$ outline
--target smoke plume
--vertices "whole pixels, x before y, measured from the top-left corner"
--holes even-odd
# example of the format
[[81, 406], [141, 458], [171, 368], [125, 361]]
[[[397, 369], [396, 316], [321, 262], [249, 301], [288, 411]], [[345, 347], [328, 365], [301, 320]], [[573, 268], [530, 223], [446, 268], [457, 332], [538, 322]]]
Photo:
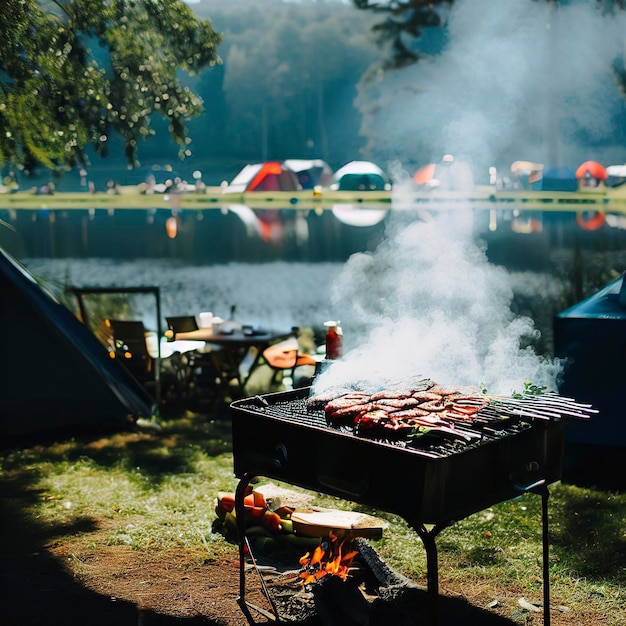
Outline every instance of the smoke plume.
[[337, 311], [341, 311], [345, 350], [344, 356], [319, 377], [315, 385], [317, 393], [331, 386], [357, 386], [368, 389], [376, 389], [417, 376], [429, 377], [439, 383], [471, 387], [485, 386], [490, 393], [507, 394], [521, 390], [527, 381], [554, 389], [558, 365], [537, 355], [530, 345], [538, 332], [530, 318], [515, 316], [511, 311], [513, 292], [508, 271], [489, 262], [480, 243], [475, 241], [472, 227], [473, 217], [472, 210], [466, 207], [415, 220], [398, 212], [389, 225], [386, 238], [374, 253], [362, 253], [351, 256], [334, 283], [333, 303]]
[[471, 162], [484, 174], [490, 165], [505, 166], [516, 160], [529, 160], [552, 166], [564, 165], [575, 167], [589, 158], [608, 164], [625, 162], [623, 123], [626, 106], [612, 70], [614, 59], [623, 57], [626, 14], [620, 11], [614, 16], [604, 16], [597, 10], [595, 2], [576, 2], [554, 8], [551, 4], [525, 0], [458, 0], [450, 12], [446, 28], [446, 44], [436, 55], [423, 57], [417, 64], [362, 83], [359, 104], [364, 116], [363, 129], [369, 140], [370, 158], [381, 161], [398, 158], [405, 162], [436, 162], [448, 152]]

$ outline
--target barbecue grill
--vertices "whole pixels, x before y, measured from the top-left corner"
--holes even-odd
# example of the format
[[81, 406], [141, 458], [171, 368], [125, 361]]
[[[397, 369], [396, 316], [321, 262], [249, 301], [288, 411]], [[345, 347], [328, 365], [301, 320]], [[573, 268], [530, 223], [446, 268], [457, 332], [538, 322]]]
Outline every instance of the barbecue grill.
[[239, 480], [235, 498], [240, 540], [240, 603], [245, 612], [245, 587], [244, 558], [246, 546], [243, 499], [246, 488], [254, 477], [263, 476], [400, 515], [415, 529], [424, 544], [427, 558], [427, 583], [429, 595], [438, 596], [438, 568], [435, 538], [445, 528], [457, 521], [497, 503], [516, 497], [525, 492], [539, 493], [542, 498], [544, 602], [544, 623], [549, 624], [548, 550], [547, 511], [548, 485], [560, 479], [563, 459], [564, 429], [563, 419], [492, 419], [487, 426], [474, 429], [472, 440], [461, 444], [427, 438], [417, 445], [407, 445], [403, 442], [364, 438], [327, 425], [323, 408], [312, 408], [309, 401], [310, 387], [239, 400], [231, 404], [234, 471]]

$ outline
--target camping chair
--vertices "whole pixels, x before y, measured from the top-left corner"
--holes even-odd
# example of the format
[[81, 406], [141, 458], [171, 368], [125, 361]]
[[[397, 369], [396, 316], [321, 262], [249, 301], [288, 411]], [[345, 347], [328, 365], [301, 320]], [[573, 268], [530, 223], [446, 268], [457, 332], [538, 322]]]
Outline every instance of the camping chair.
[[301, 352], [298, 337], [299, 329], [294, 328], [295, 336], [270, 346], [265, 349], [262, 354], [263, 361], [275, 372], [272, 378], [272, 386], [282, 382], [289, 382], [290, 386], [295, 387], [299, 386], [296, 376], [296, 371], [303, 366], [311, 369], [310, 375], [304, 378], [308, 382], [312, 379], [317, 362], [311, 355]]
[[111, 329], [109, 355], [114, 359], [118, 359], [123, 366], [145, 387], [152, 386], [156, 381], [154, 362], [148, 351], [146, 340], [146, 330], [143, 322], [107, 319], [104, 325]]
[[[181, 381], [187, 397], [193, 392], [198, 400], [198, 393], [202, 390], [204, 395], [213, 396], [216, 388], [220, 386], [221, 377], [224, 376], [223, 366], [218, 355], [222, 350], [219, 346], [206, 344], [209, 348], [207, 352], [200, 352], [196, 350], [185, 352], [179, 355], [179, 360], [185, 372]], [[175, 340], [177, 334], [199, 330], [196, 317], [191, 315], [171, 316], [166, 317], [167, 326], [166, 337], [170, 340]]]
[[[146, 329], [142, 321], [128, 320], [105, 319], [104, 326], [109, 330], [109, 354], [112, 359], [117, 359], [158, 402], [177, 400], [180, 396], [180, 381], [183, 376], [184, 364], [174, 356], [161, 358], [157, 367], [157, 360], [149, 353]], [[163, 378], [161, 366], [164, 361], [170, 365], [173, 374]]]

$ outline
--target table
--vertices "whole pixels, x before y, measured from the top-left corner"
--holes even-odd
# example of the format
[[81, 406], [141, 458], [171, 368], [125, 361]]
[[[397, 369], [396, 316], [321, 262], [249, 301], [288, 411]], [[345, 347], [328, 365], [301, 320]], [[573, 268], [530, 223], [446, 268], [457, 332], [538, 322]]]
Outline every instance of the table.
[[[193, 341], [188, 340], [170, 341], [163, 336], [160, 341], [160, 358], [165, 359], [177, 352], [182, 354], [190, 351], [203, 350], [206, 342], [197, 340]], [[150, 332], [146, 334], [146, 343], [149, 354], [153, 358], [157, 358], [159, 354], [157, 343], [156, 333]]]
[[[294, 330], [285, 331], [267, 330], [259, 330], [245, 331], [241, 329], [234, 329], [228, 332], [217, 332], [210, 328], [200, 328], [196, 330], [175, 334], [174, 341], [204, 341], [206, 346], [217, 346], [223, 350], [216, 351], [216, 361], [220, 361], [225, 377], [229, 377], [236, 382], [236, 393], [242, 398], [244, 389], [252, 374], [260, 362], [264, 351], [271, 345], [296, 336]], [[242, 365], [252, 348], [255, 352], [252, 362], [245, 376], [241, 375]], [[222, 351], [226, 353], [226, 360], [220, 355]]]

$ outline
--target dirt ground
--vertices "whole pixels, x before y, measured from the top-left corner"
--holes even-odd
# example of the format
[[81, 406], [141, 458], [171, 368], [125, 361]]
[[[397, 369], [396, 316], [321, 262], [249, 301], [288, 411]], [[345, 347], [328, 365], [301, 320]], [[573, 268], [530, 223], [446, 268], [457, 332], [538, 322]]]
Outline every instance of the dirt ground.
[[[179, 549], [164, 551], [136, 550], [123, 546], [103, 546], [112, 521], [97, 522], [88, 528], [64, 529], [63, 539], [48, 536], [45, 527], [33, 525], [22, 513], [34, 495], [11, 489], [11, 483], [4, 482], [0, 497], [3, 513], [0, 529], [0, 584], [3, 600], [0, 604], [0, 624], [7, 626], [161, 626], [187, 625], [244, 626], [250, 623], [237, 602], [239, 590], [239, 567], [236, 545], [217, 562], [209, 560], [206, 552]], [[393, 621], [383, 618], [386, 626], [436, 623], [440, 626], [452, 625], [511, 626], [518, 624], [537, 626], [544, 623], [542, 612], [528, 613], [512, 621], [518, 596], [511, 590], [510, 597], [500, 597], [498, 607], [485, 608], [494, 599], [490, 589], [459, 589], [440, 571], [439, 621]], [[262, 607], [270, 608], [261, 592], [259, 580], [254, 571], [246, 575], [246, 599]], [[596, 622], [589, 616], [575, 618], [556, 612], [551, 621], [556, 626], [590, 626]], [[269, 624], [273, 621], [254, 611], [254, 624]], [[325, 626], [330, 622], [317, 618], [306, 622], [307, 626]], [[350, 622], [342, 620], [340, 626], [349, 626]]]

